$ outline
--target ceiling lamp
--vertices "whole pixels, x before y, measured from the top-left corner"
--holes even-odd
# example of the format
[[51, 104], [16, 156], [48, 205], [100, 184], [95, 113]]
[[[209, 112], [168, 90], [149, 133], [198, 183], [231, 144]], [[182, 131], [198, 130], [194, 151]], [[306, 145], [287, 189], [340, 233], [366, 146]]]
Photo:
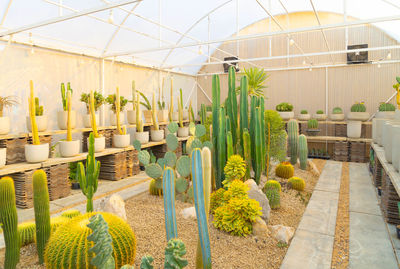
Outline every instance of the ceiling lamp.
[[388, 52], [386, 58], [388, 60], [390, 60], [392, 57], [391, 52]]
[[204, 55], [203, 54], [202, 46], [199, 46], [198, 54], [200, 55]]
[[379, 61], [377, 67], [380, 68], [381, 68], [381, 65]]
[[289, 43], [291, 46], [294, 45], [294, 40], [291, 38], [290, 37]]
[[108, 23], [113, 24], [114, 24], [114, 20], [113, 11], [111, 8], [108, 19]]
[[304, 65], [306, 65], [306, 61], [304, 59], [302, 63]]

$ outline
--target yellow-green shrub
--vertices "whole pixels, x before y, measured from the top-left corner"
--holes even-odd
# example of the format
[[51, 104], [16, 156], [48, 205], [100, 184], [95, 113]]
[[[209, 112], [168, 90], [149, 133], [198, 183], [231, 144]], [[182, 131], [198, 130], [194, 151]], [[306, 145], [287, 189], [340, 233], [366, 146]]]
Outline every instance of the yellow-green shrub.
[[213, 192], [210, 197], [210, 207], [211, 213], [215, 213], [214, 212], [223, 202], [224, 194], [226, 191], [225, 189], [221, 188], [216, 191]]
[[234, 155], [230, 156], [224, 168], [225, 179], [222, 183], [225, 188], [229, 186], [232, 181], [236, 179], [243, 179], [245, 175], [246, 171], [246, 163], [240, 155]]

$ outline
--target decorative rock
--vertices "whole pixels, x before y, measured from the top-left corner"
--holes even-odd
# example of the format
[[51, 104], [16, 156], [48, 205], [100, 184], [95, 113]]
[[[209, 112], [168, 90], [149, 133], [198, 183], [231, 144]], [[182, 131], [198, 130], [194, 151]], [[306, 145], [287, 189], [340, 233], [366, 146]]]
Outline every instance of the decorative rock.
[[311, 168], [311, 172], [316, 175], [319, 176], [320, 176], [320, 172], [314, 163], [315, 162], [313, 162], [310, 160], [307, 161], [309, 167]]
[[270, 232], [269, 231], [268, 227], [264, 220], [258, 217], [255, 223], [253, 223], [253, 235], [257, 237], [268, 237]]
[[266, 222], [268, 222], [270, 215], [271, 208], [270, 207], [268, 199], [264, 193], [259, 189], [256, 183], [253, 179], [248, 179], [245, 183], [249, 188], [248, 194], [249, 198], [253, 199], [259, 202], [259, 203], [262, 208], [262, 214], [261, 218]]
[[184, 219], [191, 219], [189, 218], [195, 219], [197, 218], [196, 213], [195, 207], [190, 207], [183, 209], [181, 212], [182, 215]]
[[293, 237], [295, 230], [295, 228], [281, 225], [273, 225], [275, 226], [270, 226], [273, 236], [279, 241], [288, 244], [292, 237]]
[[113, 194], [113, 195], [107, 198], [103, 198], [100, 202], [100, 203], [96, 211], [104, 212], [108, 212], [120, 217], [126, 221], [127, 219], [125, 207], [125, 203], [121, 196], [117, 195], [118, 194]]

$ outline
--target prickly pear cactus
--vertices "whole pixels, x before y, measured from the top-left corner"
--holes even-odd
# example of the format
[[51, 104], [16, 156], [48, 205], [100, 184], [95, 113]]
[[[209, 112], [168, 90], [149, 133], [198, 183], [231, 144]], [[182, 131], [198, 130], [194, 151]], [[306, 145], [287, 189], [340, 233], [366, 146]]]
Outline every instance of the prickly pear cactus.
[[143, 151], [139, 151], [138, 153], [138, 157], [139, 161], [142, 165], [147, 166], [150, 162], [150, 155], [148, 151], [144, 150]]
[[168, 151], [165, 155], [164, 157], [165, 163], [165, 165], [170, 167], [173, 168], [174, 168], [176, 164], [177, 158], [176, 154], [172, 151]]
[[162, 177], [163, 169], [159, 166], [161, 165], [154, 163], [150, 163], [152, 164], [148, 164], [145, 168], [145, 171], [148, 176], [154, 179], [158, 179]]
[[167, 146], [170, 151], [175, 151], [177, 149], [179, 142], [178, 144], [178, 140], [176, 136], [170, 133], [170, 134], [167, 135], [166, 140]]
[[178, 172], [180, 176], [185, 177], [185, 178], [189, 176], [191, 172], [191, 162], [189, 157], [187, 156], [182, 156], [177, 160], [176, 165], [176, 169]]

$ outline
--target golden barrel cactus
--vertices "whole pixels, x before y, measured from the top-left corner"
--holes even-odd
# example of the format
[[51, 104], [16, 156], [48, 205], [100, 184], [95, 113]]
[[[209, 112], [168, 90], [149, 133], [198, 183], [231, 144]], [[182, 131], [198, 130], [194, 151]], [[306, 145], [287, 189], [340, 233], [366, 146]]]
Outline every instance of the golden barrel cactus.
[[305, 187], [305, 183], [304, 179], [302, 179], [298, 177], [291, 177], [288, 181], [288, 186], [295, 190], [302, 191], [303, 191]]
[[[93, 242], [87, 240], [87, 236], [91, 234], [92, 230], [87, 227], [90, 217], [100, 212], [90, 212], [76, 217], [64, 225], [60, 226], [51, 237], [47, 245], [45, 253], [45, 258], [46, 268], [69, 268], [73, 269], [88, 268], [96, 268], [90, 262], [95, 253], [88, 251], [93, 246]], [[113, 240], [113, 255], [117, 268], [127, 264], [133, 264], [136, 251], [136, 241], [135, 236], [130, 226], [122, 219], [110, 213], [101, 212], [100, 213], [108, 224], [109, 228], [109, 232]]]
[[282, 162], [276, 167], [275, 172], [276, 176], [287, 179], [293, 177], [294, 173], [294, 168], [290, 162]]

